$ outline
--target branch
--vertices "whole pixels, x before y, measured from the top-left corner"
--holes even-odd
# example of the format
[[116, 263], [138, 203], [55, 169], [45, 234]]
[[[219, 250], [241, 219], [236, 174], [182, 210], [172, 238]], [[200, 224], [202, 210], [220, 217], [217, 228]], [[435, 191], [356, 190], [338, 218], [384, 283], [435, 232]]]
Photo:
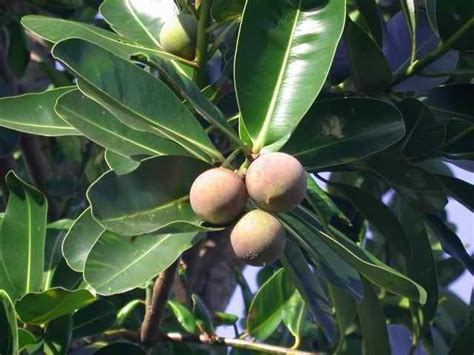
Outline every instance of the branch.
[[196, 343], [208, 345], [214, 345], [229, 346], [235, 348], [264, 352], [273, 354], [300, 355], [311, 355], [318, 354], [315, 352], [310, 352], [295, 350], [283, 347], [266, 344], [258, 343], [241, 339], [226, 338], [215, 336], [210, 336], [202, 334], [198, 335], [184, 335], [180, 333], [169, 333], [160, 335], [159, 340], [164, 341], [179, 342]]
[[174, 282], [176, 273], [179, 263], [179, 259], [178, 259], [158, 276], [155, 282], [150, 304], [147, 304], [145, 318], [142, 324], [140, 338], [143, 343], [149, 345], [153, 344], [157, 340], [159, 333], [159, 329], [163, 312], [170, 294], [171, 289]]
[[196, 82], [200, 88], [204, 87], [206, 83], [206, 70], [208, 53], [208, 44], [209, 34], [207, 30], [210, 20], [210, 9], [212, 0], [202, 0], [202, 1], [199, 7], [199, 15], [197, 35], [196, 54], [196, 60], [198, 67], [195, 78]]
[[393, 85], [403, 81], [412, 76], [439, 58], [451, 49], [452, 45], [470, 29], [474, 24], [474, 18], [469, 19], [465, 24], [447, 40], [444, 42], [437, 48], [425, 57], [410, 64], [405, 71], [400, 73], [394, 77]]

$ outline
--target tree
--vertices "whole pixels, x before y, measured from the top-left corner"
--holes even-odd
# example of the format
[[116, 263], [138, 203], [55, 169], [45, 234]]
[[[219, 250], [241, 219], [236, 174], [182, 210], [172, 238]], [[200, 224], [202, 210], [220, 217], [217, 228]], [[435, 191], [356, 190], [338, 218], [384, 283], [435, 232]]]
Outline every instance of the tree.
[[[392, 351], [462, 354], [472, 353], [473, 310], [447, 288], [465, 270], [474, 273], [474, 262], [445, 215], [449, 196], [473, 211], [473, 185], [454, 177], [447, 162], [472, 172], [474, 114], [470, 100], [473, 94], [474, 6], [467, 1], [394, 1], [198, 0], [106, 0], [98, 7], [97, 1], [27, 1], [2, 4], [1, 76], [0, 131], [2, 194], [4, 202], [0, 241], [0, 354], [45, 352], [59, 354], [88, 349], [100, 354], [187, 353], [292, 353], [388, 354]], [[269, 218], [286, 244], [280, 259], [258, 270], [258, 292], [252, 294], [242, 273], [243, 263], [233, 254], [228, 225], [205, 222], [188, 197], [193, 182], [203, 171], [222, 166], [244, 176], [250, 165], [269, 153], [280, 151], [294, 157], [304, 166], [307, 184], [304, 199], [295, 209], [273, 212]], [[245, 298], [246, 316], [223, 313], [234, 289], [239, 286]], [[235, 326], [236, 338], [221, 338], [214, 331], [222, 323]], [[247, 200], [246, 210], [270, 207], [256, 198]], [[284, 176], [287, 163], [278, 168]], [[261, 184], [253, 178], [258, 194]]]

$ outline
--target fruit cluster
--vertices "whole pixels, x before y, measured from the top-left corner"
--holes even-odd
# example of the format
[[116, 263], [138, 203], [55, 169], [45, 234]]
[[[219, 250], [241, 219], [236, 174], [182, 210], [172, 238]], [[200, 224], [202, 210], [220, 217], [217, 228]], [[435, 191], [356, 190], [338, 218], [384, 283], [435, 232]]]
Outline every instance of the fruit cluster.
[[[300, 204], [306, 194], [306, 177], [304, 169], [296, 158], [284, 153], [276, 152], [261, 155], [251, 163], [244, 177], [226, 168], [214, 168], [204, 172], [196, 178], [191, 187], [190, 194], [190, 203], [197, 216], [210, 223], [217, 225], [231, 225], [228, 229], [230, 233], [230, 241], [236, 256], [248, 264], [254, 266], [271, 264], [281, 257], [286, 243], [286, 233], [282, 224], [272, 213], [288, 212]], [[249, 197], [258, 208], [244, 213]]]

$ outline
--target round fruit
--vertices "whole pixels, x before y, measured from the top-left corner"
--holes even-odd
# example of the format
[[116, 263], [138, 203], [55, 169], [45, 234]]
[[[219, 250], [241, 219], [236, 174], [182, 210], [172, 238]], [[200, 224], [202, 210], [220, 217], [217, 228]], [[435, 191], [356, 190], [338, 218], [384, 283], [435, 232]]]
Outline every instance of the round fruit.
[[170, 53], [192, 61], [195, 55], [197, 24], [197, 20], [191, 15], [183, 14], [181, 15], [175, 16], [167, 20], [163, 26], [160, 33], [160, 42], [164, 50]]
[[306, 191], [306, 176], [303, 168], [299, 161], [290, 155], [278, 152], [264, 154], [251, 163], [247, 171], [245, 181], [248, 193], [258, 206], [263, 209], [274, 212], [286, 212], [292, 210], [301, 203], [304, 198]]
[[269, 213], [258, 209], [250, 211], [246, 214], [236, 223], [231, 232], [230, 238], [232, 247], [236, 256], [249, 265], [258, 266], [271, 264], [277, 260], [282, 256], [286, 242], [286, 233], [281, 223], [273, 216]]
[[225, 224], [230, 222], [240, 215], [244, 210], [247, 198], [246, 188], [242, 178], [231, 170], [222, 168], [214, 168], [204, 172], [196, 178], [191, 187], [190, 192], [190, 200], [191, 206], [196, 215], [204, 220], [214, 224]]

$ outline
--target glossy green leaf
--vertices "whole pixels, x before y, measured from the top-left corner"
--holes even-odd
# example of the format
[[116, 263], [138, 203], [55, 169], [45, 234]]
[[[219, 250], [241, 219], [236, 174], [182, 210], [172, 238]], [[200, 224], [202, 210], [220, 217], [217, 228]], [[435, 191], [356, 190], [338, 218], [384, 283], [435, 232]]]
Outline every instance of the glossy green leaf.
[[368, 281], [364, 279], [364, 298], [361, 303], [357, 304], [357, 309], [362, 332], [364, 354], [371, 355], [390, 355], [391, 353], [386, 321], [382, 306], [372, 286]]
[[69, 266], [74, 270], [80, 272], [84, 271], [84, 267], [87, 257], [93, 246], [105, 229], [95, 221], [92, 215], [90, 206], [77, 218], [69, 230], [64, 239], [62, 245], [62, 253]]
[[92, 293], [84, 289], [73, 291], [60, 288], [52, 288], [39, 293], [29, 293], [16, 302], [15, 307], [18, 315], [23, 322], [30, 324], [42, 324], [73, 312], [94, 302], [95, 298]]
[[256, 294], [251, 304], [247, 319], [247, 332], [252, 336], [262, 340], [268, 338], [276, 329], [281, 322], [283, 314], [282, 312], [285, 305], [294, 293], [295, 287], [290, 281], [288, 273], [283, 267], [271, 276], [262, 286]]
[[446, 141], [443, 149], [443, 155], [451, 159], [465, 159], [474, 160], [474, 124], [465, 120], [457, 119], [451, 119], [447, 125], [447, 132]]
[[369, 168], [376, 174], [388, 183], [399, 193], [413, 206], [421, 212], [432, 213], [443, 209], [448, 201], [442, 185], [436, 176], [429, 173], [423, 169], [409, 163], [395, 151], [387, 151], [372, 158], [368, 163]]
[[196, 324], [200, 332], [200, 333], [211, 334], [215, 334], [215, 329], [214, 324], [211, 313], [209, 309], [200, 297], [196, 294], [192, 294], [191, 297], [193, 309], [193, 313], [196, 318]]
[[98, 350], [94, 355], [146, 355], [145, 351], [143, 350], [137, 345], [130, 343], [121, 342], [117, 342], [106, 346]]
[[360, 281], [359, 275], [356, 270], [345, 261], [338, 253], [334, 251], [320, 238], [319, 233], [314, 224], [308, 223], [293, 213], [291, 214], [282, 214], [279, 216], [283, 222], [285, 227], [288, 232], [302, 248], [306, 251], [313, 262], [321, 267], [321, 270], [328, 281], [346, 290], [358, 300], [362, 299], [362, 285]]
[[329, 225], [332, 218], [336, 217], [341, 220], [350, 225], [350, 221], [332, 200], [330, 196], [319, 186], [311, 175], [307, 175], [307, 188], [306, 199], [311, 206], [315, 211], [320, 219], [323, 226], [327, 229]]
[[41, 290], [43, 275], [47, 201], [42, 193], [18, 178], [14, 172], [9, 172], [6, 177], [6, 184], [9, 190], [9, 198], [2, 225], [0, 240], [0, 250], [2, 263], [0, 269], [0, 281], [2, 288], [8, 293], [13, 301], [27, 293]]
[[435, 315], [438, 303], [438, 284], [436, 274], [436, 266], [427, 231], [422, 216], [405, 202], [400, 199], [396, 199], [395, 205], [395, 209], [408, 240], [412, 251], [410, 260], [407, 268], [409, 277], [422, 286], [427, 292], [427, 299], [425, 304], [421, 306], [416, 304], [412, 306], [418, 311], [421, 310], [423, 316], [414, 315], [419, 318], [418, 326], [427, 326], [433, 319]]
[[93, 217], [105, 228], [122, 235], [130, 236], [162, 230], [177, 232], [185, 232], [193, 230], [202, 230], [206, 228], [200, 226], [202, 222], [193, 212], [187, 197], [192, 183], [197, 176], [210, 167], [202, 161], [187, 157], [171, 156], [162, 156], [143, 161], [138, 169], [127, 175], [117, 175], [113, 172], [108, 172], [103, 175], [88, 189], [87, 196], [91, 204]]
[[131, 56], [139, 54], [152, 55], [160, 56], [164, 58], [173, 59], [179, 59], [179, 58], [166, 52], [156, 49], [150, 48], [146, 48], [140, 45], [124, 41], [122, 37], [110, 31], [81, 22], [72, 21], [63, 19], [34, 15], [23, 16], [21, 23], [25, 27], [44, 40], [54, 43], [70, 38], [80, 38], [95, 43], [100, 46], [115, 53], [116, 55], [128, 60]]
[[368, 220], [372, 227], [386, 238], [386, 241], [397, 248], [406, 258], [410, 255], [409, 243], [400, 223], [394, 214], [385, 204], [367, 192], [359, 188], [345, 184], [330, 184], [343, 194], [360, 213]]
[[140, 164], [140, 161], [135, 160], [131, 158], [114, 152], [110, 150], [106, 150], [104, 157], [110, 169], [111, 169], [118, 175], [125, 175], [130, 173], [138, 168]]
[[398, 109], [392, 105], [380, 100], [365, 98], [340, 98], [328, 100], [318, 101], [313, 105], [288, 142], [282, 149], [295, 156], [306, 167], [310, 169], [319, 169], [330, 166], [352, 162], [383, 150], [400, 140], [405, 135], [405, 128], [402, 116]]
[[375, 92], [382, 91], [390, 87], [392, 80], [392, 72], [382, 51], [378, 46], [376, 42], [372, 40], [368, 34], [348, 17], [346, 23], [344, 34], [346, 41], [352, 69], [352, 78], [358, 90], [364, 92]]
[[470, 1], [462, 1], [436, 0], [436, 18], [440, 36], [442, 41], [446, 41], [464, 26], [470, 23], [470, 26], [464, 34], [453, 43], [453, 48], [463, 50], [470, 50], [474, 49], [474, 7]]
[[446, 122], [443, 118], [438, 118], [426, 105], [415, 99], [409, 98], [404, 100], [397, 105], [403, 115], [405, 120], [407, 133], [405, 141], [403, 145], [403, 155], [411, 157], [413, 156], [422, 157], [429, 156], [436, 152], [443, 146], [446, 134]]
[[23, 132], [46, 136], [57, 136], [80, 135], [80, 133], [57, 115], [54, 111], [54, 106], [57, 98], [65, 93], [74, 89], [74, 87], [63, 87], [49, 90], [39, 93], [26, 94], [13, 97], [0, 98], [0, 126]]
[[[319, 238], [323, 241], [350, 265], [366, 277], [367, 279], [391, 292], [413, 300], [421, 304], [426, 303], [426, 291], [414, 281], [383, 263], [374, 256], [360, 247], [348, 238], [334, 228], [330, 228], [333, 233], [329, 234], [319, 230], [318, 233]], [[296, 212], [300, 218], [305, 220], [310, 224], [318, 225], [318, 222], [310, 212], [303, 208], [299, 208]]]
[[469, 354], [474, 352], [474, 343], [472, 340], [472, 335], [474, 332], [474, 321], [471, 321], [468, 325], [464, 327], [455, 339], [449, 351], [449, 355], [454, 355]]
[[295, 243], [291, 241], [287, 241], [287, 245], [285, 249], [284, 256], [281, 261], [304, 301], [309, 311], [320, 326], [330, 343], [334, 342], [336, 338], [336, 329], [330, 305], [325, 292], [315, 274], [309, 267], [305, 257], [301, 251]]
[[175, 301], [168, 300], [168, 305], [171, 311], [180, 324], [184, 329], [186, 331], [190, 333], [196, 333], [198, 329], [196, 323], [195, 317], [187, 307]]
[[38, 341], [32, 333], [25, 329], [22, 328], [18, 329], [18, 348], [20, 351], [25, 349], [25, 348], [35, 344]]
[[178, 14], [178, 9], [173, 0], [106, 0], [101, 5], [99, 11], [104, 18], [110, 25], [112, 29], [128, 40], [149, 48], [160, 48], [159, 39], [160, 30], [166, 20], [166, 18]]
[[369, 29], [371, 34], [375, 40], [379, 47], [382, 47], [383, 37], [383, 32], [382, 25], [383, 21], [382, 16], [378, 8], [377, 4], [375, 0], [356, 0], [356, 3], [362, 16], [366, 23]]
[[185, 99], [189, 102], [194, 110], [213, 126], [217, 127], [229, 137], [234, 143], [241, 144], [238, 136], [235, 131], [221, 111], [212, 103], [205, 96], [194, 82], [185, 76], [178, 73], [172, 65], [167, 61], [161, 58], [156, 57], [150, 59], [154, 65], [158, 66], [160, 73], [173, 88]]
[[282, 313], [282, 320], [285, 325], [291, 333], [295, 338], [295, 343], [299, 344], [301, 336], [303, 324], [305, 320], [305, 302], [299, 292], [296, 290], [283, 308]]
[[60, 317], [53, 320], [46, 326], [45, 341], [45, 355], [64, 355], [68, 354], [69, 350], [69, 345], [71, 341], [72, 337], [72, 315], [67, 315]]
[[15, 310], [12, 302], [8, 294], [4, 290], [0, 290], [0, 354], [9, 355], [18, 355], [18, 333]]
[[44, 270], [43, 285], [42, 289], [47, 289], [51, 286], [51, 282], [57, 266], [62, 258], [61, 247], [65, 234], [65, 232], [61, 230], [52, 230], [48, 228], [46, 232], [45, 244], [44, 253]]
[[58, 263], [58, 264], [54, 272], [51, 283], [51, 287], [58, 287], [63, 288], [69, 290], [74, 290], [82, 288], [87, 288], [85, 282], [82, 276], [82, 272], [78, 272], [71, 269], [64, 258]]
[[175, 141], [192, 154], [204, 160], [219, 160], [223, 157], [215, 148], [204, 130], [186, 107], [172, 91], [161, 81], [137, 66], [92, 43], [79, 39], [70, 39], [59, 43], [55, 45], [52, 52], [54, 57], [65, 65], [79, 79], [78, 86], [86, 95], [92, 98], [125, 123], [140, 130], [151, 132]]
[[236, 18], [241, 16], [243, 9], [245, 5], [245, 0], [215, 0], [212, 4], [211, 10], [211, 14], [214, 19], [219, 22], [229, 20], [229, 21]]
[[85, 265], [84, 276], [87, 282], [101, 295], [109, 295], [124, 292], [143, 285], [169, 266], [180, 256], [182, 252], [188, 249], [201, 239], [194, 233], [172, 234], [156, 234], [133, 237], [125, 237], [106, 231], [100, 237], [90, 252]]
[[474, 110], [473, 105], [470, 104], [470, 99], [474, 94], [474, 84], [463, 83], [465, 84], [446, 85], [429, 90], [426, 94], [420, 97], [419, 100], [429, 107], [437, 116], [448, 119], [455, 118], [465, 120], [474, 123]]
[[117, 318], [115, 306], [110, 302], [104, 299], [100, 299], [86, 307], [79, 310], [73, 315], [73, 338], [80, 338], [97, 334], [102, 332], [113, 326]]
[[127, 156], [187, 155], [190, 155], [184, 149], [174, 142], [150, 133], [136, 130], [126, 125], [114, 117], [111, 113], [95, 102], [91, 100], [76, 89], [67, 93], [59, 98], [55, 108], [56, 112], [67, 122], [88, 138], [98, 144], [119, 154]]
[[245, 7], [238, 38], [234, 72], [236, 92], [244, 124], [253, 142], [253, 150], [258, 151], [263, 147], [274, 145], [266, 149], [276, 150], [281, 147], [298, 124], [315, 99], [324, 83], [329, 70], [343, 29], [345, 16], [345, 0], [307, 2], [300, 0], [248, 0]]
[[448, 190], [448, 193], [472, 212], [474, 211], [474, 185], [470, 183], [456, 178], [443, 175], [437, 175], [437, 176]]
[[339, 331], [339, 335], [338, 350], [343, 346], [345, 339], [346, 332], [351, 324], [352, 324], [357, 314], [356, 301], [349, 294], [345, 292], [340, 288], [334, 285], [328, 284], [329, 293], [335, 310], [335, 316], [337, 324]]
[[467, 251], [458, 235], [450, 228], [446, 225], [444, 221], [439, 217], [434, 215], [426, 215], [427, 219], [431, 227], [437, 236], [440, 241], [442, 247], [445, 252], [450, 255], [458, 259], [471, 274], [474, 274], [474, 259]]

